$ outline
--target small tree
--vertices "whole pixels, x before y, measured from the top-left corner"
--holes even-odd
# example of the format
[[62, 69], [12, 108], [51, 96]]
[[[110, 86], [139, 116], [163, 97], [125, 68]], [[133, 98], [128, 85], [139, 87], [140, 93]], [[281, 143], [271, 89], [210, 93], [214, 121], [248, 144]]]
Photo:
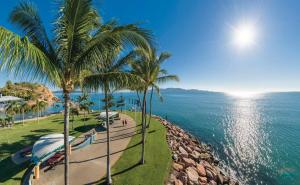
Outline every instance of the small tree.
[[25, 115], [25, 113], [29, 111], [30, 109], [30, 108], [27, 102], [23, 101], [24, 102], [20, 102], [20, 111], [22, 114], [22, 125], [24, 125]]
[[72, 130], [74, 130], [74, 121], [75, 115], [78, 116], [79, 116], [79, 111], [78, 107], [71, 107], [70, 112], [72, 119], [71, 120], [72, 126]]
[[123, 109], [123, 108], [125, 105], [125, 98], [122, 96], [119, 97], [121, 98], [117, 101], [116, 106], [116, 107], [120, 107], [121, 109], [121, 113]]
[[94, 105], [94, 102], [90, 101], [90, 98], [88, 94], [87, 93], [83, 93], [82, 95], [77, 98], [77, 101], [79, 106], [79, 110], [83, 111], [84, 113], [84, 118], [85, 122], [87, 120], [86, 113], [88, 113], [89, 115], [90, 111], [90, 107]]
[[7, 118], [10, 118], [6, 120], [9, 122], [7, 123], [11, 123], [14, 124], [15, 116], [15, 115], [19, 113], [20, 107], [19, 103], [15, 101], [11, 101], [11, 103], [10, 101], [7, 107], [6, 106], [5, 112], [7, 116]]

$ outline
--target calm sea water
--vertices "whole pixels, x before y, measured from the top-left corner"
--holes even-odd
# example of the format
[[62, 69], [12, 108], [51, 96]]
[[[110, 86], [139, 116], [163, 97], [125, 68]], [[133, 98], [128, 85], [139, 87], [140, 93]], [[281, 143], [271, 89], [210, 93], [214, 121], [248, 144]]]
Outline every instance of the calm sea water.
[[[159, 102], [157, 98], [154, 98], [153, 109], [154, 114], [165, 117], [198, 137], [201, 141], [212, 144], [216, 155], [232, 170], [234, 175], [245, 184], [292, 185], [300, 185], [300, 93], [275, 93], [265, 94], [254, 97], [242, 98], [230, 96], [222, 93], [218, 93], [176, 90], [167, 90], [162, 92], [164, 99], [163, 103]], [[102, 95], [96, 94], [91, 94], [92, 100], [96, 103], [93, 109], [99, 109], [99, 97], [102, 98]], [[134, 93], [115, 93], [116, 100], [121, 94], [128, 100], [136, 97]], [[61, 110], [62, 107], [49, 107], [49, 112]], [[79, 95], [75, 93], [71, 96], [74, 98]], [[131, 106], [127, 103], [127, 108]], [[57, 96], [62, 97], [58, 93]]]

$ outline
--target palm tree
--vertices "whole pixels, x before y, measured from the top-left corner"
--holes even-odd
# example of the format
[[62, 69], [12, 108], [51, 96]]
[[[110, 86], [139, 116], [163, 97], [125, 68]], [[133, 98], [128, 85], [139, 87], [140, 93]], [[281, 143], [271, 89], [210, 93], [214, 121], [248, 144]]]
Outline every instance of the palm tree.
[[25, 113], [26, 111], [27, 113], [30, 109], [30, 108], [27, 102], [26, 101], [22, 101], [21, 103], [20, 101], [20, 109], [22, 113], [22, 124], [24, 127]]
[[[78, 105], [80, 110], [83, 111], [84, 111], [84, 119], [85, 121], [87, 120], [86, 115], [86, 113], [90, 113], [90, 107], [94, 105], [94, 102], [93, 102], [89, 100], [89, 96], [85, 91], [82, 95], [77, 98]], [[85, 122], [83, 123], [85, 124]]]
[[125, 66], [132, 60], [135, 55], [135, 52], [130, 52], [126, 55], [122, 57], [119, 57], [120, 53], [123, 51], [121, 47], [118, 47], [113, 50], [107, 52], [105, 60], [105, 67], [100, 66], [94, 67], [94, 70], [91, 75], [85, 77], [84, 83], [86, 87], [90, 90], [99, 91], [97, 90], [101, 89], [105, 96], [103, 100], [105, 101], [106, 120], [107, 146], [107, 175], [106, 179], [107, 184], [112, 184], [111, 174], [110, 167], [110, 127], [108, 113], [109, 108], [113, 105], [111, 92], [112, 93], [113, 90], [117, 90], [129, 87], [129, 83], [134, 83], [140, 80], [138, 77], [129, 73], [124, 70]]
[[72, 117], [71, 121], [72, 125], [72, 131], [74, 128], [74, 121], [75, 115], [78, 116], [79, 116], [79, 111], [77, 107], [71, 107], [70, 110], [70, 114]]
[[41, 117], [41, 113], [48, 105], [45, 101], [41, 101], [37, 99], [35, 104], [32, 106], [32, 110], [36, 112], [37, 114], [37, 122], [39, 125], [39, 118]]
[[[0, 59], [2, 62], [0, 67], [19, 75], [31, 74], [32, 78], [50, 82], [52, 84], [62, 89], [64, 100], [64, 149], [69, 152], [69, 132], [70, 94], [78, 85], [78, 78], [83, 70], [87, 69], [90, 66], [103, 61], [104, 51], [110, 48], [121, 45], [133, 45], [145, 48], [149, 48], [149, 41], [151, 41], [151, 34], [146, 30], [140, 28], [132, 24], [120, 26], [114, 21], [102, 25], [97, 10], [93, 7], [91, 0], [63, 0], [58, 2], [58, 8], [57, 18], [54, 22], [54, 38], [50, 39], [39, 15], [36, 7], [31, 3], [26, 1], [19, 4], [12, 12], [10, 16], [10, 21], [21, 28], [24, 36], [20, 36], [0, 26]], [[65, 185], [69, 185], [69, 153], [65, 151]]]
[[152, 48], [150, 52], [146, 50], [142, 49], [137, 49], [136, 51], [139, 55], [135, 62], [131, 62], [132, 70], [132, 74], [136, 75], [143, 79], [140, 84], [135, 84], [134, 89], [138, 92], [142, 92], [143, 94], [141, 108], [142, 106], [142, 149], [141, 164], [145, 164], [145, 149], [146, 127], [146, 102], [147, 92], [150, 86], [151, 87], [150, 106], [150, 116], [149, 120], [150, 122], [152, 111], [152, 99], [153, 89], [156, 89], [159, 95], [159, 84], [169, 81], [173, 80], [178, 81], [178, 77], [175, 75], [168, 75], [166, 70], [161, 69], [161, 64], [172, 55], [166, 52], [162, 52], [159, 56], [157, 56], [156, 49]]
[[16, 101], [12, 101], [10, 102], [9, 102], [5, 110], [6, 114], [9, 115], [9, 119], [10, 117], [12, 118], [8, 120], [12, 122], [12, 124], [14, 124], [15, 116], [15, 115], [19, 113], [20, 109], [20, 104]]

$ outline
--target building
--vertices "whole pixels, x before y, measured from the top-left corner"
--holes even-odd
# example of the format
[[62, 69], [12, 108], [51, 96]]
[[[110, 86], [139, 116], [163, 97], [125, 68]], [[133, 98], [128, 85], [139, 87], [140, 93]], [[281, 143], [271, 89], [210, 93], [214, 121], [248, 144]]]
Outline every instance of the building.
[[11, 96], [2, 96], [2, 94], [0, 94], [0, 111], [4, 112], [2, 111], [4, 111], [6, 106], [7, 106], [8, 102], [15, 101], [22, 101], [22, 99], [17, 97]]

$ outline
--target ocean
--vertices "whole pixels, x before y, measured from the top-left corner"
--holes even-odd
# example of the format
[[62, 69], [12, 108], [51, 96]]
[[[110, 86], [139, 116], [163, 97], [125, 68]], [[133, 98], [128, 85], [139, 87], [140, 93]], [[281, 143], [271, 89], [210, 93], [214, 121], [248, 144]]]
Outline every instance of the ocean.
[[[167, 119], [196, 136], [203, 142], [211, 144], [214, 151], [223, 164], [229, 168], [232, 175], [239, 179], [243, 184], [252, 185], [256, 184], [271, 185], [300, 185], [300, 93], [293, 92], [289, 93], [270, 93], [262, 94], [251, 97], [238, 97], [220, 93], [192, 90], [167, 89], [162, 91], [163, 102], [160, 102], [156, 95], [154, 95], [153, 104], [153, 113], [161, 116]], [[126, 100], [126, 109], [131, 108], [132, 99], [136, 98], [136, 93], [114, 93], [116, 101], [121, 94]], [[96, 103], [91, 109], [98, 110], [103, 106], [99, 99], [103, 98], [102, 94], [93, 93], [90, 98]], [[62, 106], [52, 106], [46, 112], [55, 112], [61, 110]], [[75, 99], [81, 93], [73, 93], [71, 98]], [[60, 92], [55, 94], [61, 98]]]

